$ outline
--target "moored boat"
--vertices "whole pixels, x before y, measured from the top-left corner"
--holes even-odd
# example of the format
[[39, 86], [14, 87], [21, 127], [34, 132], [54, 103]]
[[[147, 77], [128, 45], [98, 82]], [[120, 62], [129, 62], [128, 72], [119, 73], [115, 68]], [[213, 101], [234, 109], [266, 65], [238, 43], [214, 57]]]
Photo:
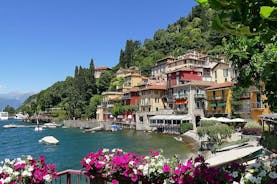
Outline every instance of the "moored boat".
[[4, 111], [0, 112], [0, 120], [8, 120], [8, 112], [2, 112]]

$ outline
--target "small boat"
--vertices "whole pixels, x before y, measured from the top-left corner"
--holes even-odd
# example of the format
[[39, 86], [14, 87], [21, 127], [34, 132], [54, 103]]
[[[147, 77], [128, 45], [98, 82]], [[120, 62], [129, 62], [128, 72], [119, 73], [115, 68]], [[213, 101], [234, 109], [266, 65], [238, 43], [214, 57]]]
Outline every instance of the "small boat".
[[35, 131], [42, 131], [43, 129], [43, 128], [39, 126], [39, 122], [37, 118], [37, 125], [34, 130]]
[[183, 141], [182, 137], [174, 137], [174, 139], [180, 142]]
[[39, 143], [50, 144], [58, 144], [59, 142], [59, 140], [52, 136], [47, 136], [43, 137], [43, 138], [39, 140]]
[[19, 120], [23, 120], [28, 118], [30, 116], [28, 114], [19, 113], [15, 114], [15, 117], [14, 118]]
[[54, 122], [52, 123], [46, 123], [41, 127], [46, 128], [55, 128], [59, 126], [61, 126]]
[[115, 132], [113, 131], [119, 131], [120, 130], [120, 126], [118, 125], [111, 125], [111, 131]]
[[27, 127], [29, 126], [22, 125], [10, 124], [6, 124], [8, 125], [4, 125], [3, 128], [20, 128]]
[[0, 120], [8, 120], [8, 112], [2, 112], [4, 111], [0, 112]]

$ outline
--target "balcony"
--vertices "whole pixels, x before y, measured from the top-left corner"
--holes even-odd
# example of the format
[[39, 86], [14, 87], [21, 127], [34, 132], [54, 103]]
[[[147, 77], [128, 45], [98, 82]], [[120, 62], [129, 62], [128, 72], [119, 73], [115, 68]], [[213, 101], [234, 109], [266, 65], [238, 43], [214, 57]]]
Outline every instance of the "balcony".
[[251, 105], [251, 109], [264, 109], [264, 106], [262, 102], [252, 102]]
[[180, 115], [183, 114], [188, 114], [188, 108], [183, 108], [185, 109], [174, 109], [174, 114]]
[[205, 98], [205, 94], [202, 94], [198, 93], [200, 94], [195, 94], [194, 97], [197, 98]]
[[122, 98], [124, 100], [131, 99], [131, 95], [129, 94], [127, 95], [123, 95]]
[[177, 93], [173, 94], [174, 99], [187, 99], [188, 98], [188, 94], [180, 93], [182, 94], [175, 94]]

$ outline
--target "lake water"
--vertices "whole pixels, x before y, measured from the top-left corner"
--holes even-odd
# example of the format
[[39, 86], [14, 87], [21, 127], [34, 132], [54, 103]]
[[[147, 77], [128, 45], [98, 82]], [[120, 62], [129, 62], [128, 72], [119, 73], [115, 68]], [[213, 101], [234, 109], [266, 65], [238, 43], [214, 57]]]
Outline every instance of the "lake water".
[[[39, 132], [34, 131], [34, 128], [3, 128], [3, 125], [8, 124], [30, 125], [31, 124], [16, 120], [10, 120], [6, 121], [0, 121], [0, 162], [6, 158], [13, 159], [17, 157], [21, 157], [23, 155], [31, 155], [37, 159], [40, 155], [45, 155], [47, 163], [54, 163], [59, 171], [67, 169], [81, 169], [80, 162], [84, 156], [90, 152], [103, 148], [120, 148], [125, 151], [129, 151], [141, 154], [146, 154], [149, 149], [158, 150], [163, 150], [163, 154], [168, 157], [171, 157], [175, 154], [183, 159], [191, 156], [192, 150], [195, 150], [195, 143], [190, 139], [185, 139], [184, 142], [178, 142], [171, 136], [132, 130], [124, 130], [117, 132], [106, 132], [86, 133], [82, 133], [82, 130], [65, 128], [55, 128], [53, 129], [49, 128]], [[47, 135], [51, 135], [57, 138], [61, 142], [57, 145], [44, 145], [39, 143], [38, 140]]]

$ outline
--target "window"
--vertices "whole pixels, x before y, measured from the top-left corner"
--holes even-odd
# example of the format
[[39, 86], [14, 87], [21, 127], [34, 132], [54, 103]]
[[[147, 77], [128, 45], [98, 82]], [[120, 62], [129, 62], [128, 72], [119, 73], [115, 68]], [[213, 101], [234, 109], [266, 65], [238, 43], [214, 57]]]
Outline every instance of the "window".
[[156, 109], [157, 112], [159, 110], [157, 106]]
[[217, 71], [215, 71], [214, 74], [215, 74], [215, 78], [217, 78]]
[[228, 77], [228, 69], [224, 69], [223, 72], [224, 77]]
[[155, 98], [155, 103], [159, 103], [159, 98]]

